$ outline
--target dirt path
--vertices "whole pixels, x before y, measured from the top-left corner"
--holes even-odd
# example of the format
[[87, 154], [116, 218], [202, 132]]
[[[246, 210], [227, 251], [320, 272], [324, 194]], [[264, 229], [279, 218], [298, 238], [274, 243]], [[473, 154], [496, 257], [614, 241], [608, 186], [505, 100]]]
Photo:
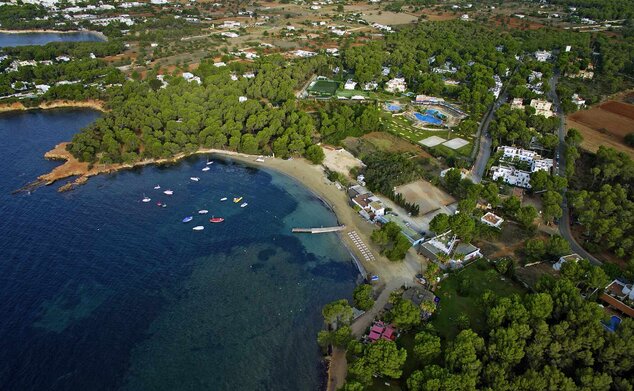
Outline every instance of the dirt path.
[[334, 391], [342, 387], [345, 382], [346, 377], [347, 373], [347, 364], [346, 351], [338, 348], [335, 348], [332, 353], [329, 366], [328, 375], [328, 380], [327, 391]]

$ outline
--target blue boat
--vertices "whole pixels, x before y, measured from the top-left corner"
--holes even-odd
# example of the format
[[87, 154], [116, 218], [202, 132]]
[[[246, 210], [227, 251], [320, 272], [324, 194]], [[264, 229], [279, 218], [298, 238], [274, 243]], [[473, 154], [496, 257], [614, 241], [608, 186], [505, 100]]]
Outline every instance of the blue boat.
[[187, 223], [193, 220], [193, 216], [189, 216], [185, 217], [182, 221], [183, 223]]

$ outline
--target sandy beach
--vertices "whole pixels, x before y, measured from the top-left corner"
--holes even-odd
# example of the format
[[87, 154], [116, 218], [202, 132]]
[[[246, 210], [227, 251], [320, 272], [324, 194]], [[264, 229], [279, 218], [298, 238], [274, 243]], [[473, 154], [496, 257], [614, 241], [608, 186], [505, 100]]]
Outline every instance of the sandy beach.
[[[353, 324], [354, 334], [359, 338], [386, 303], [390, 291], [403, 285], [410, 285], [419, 267], [418, 260], [412, 249], [404, 262], [391, 262], [380, 254], [377, 248], [371, 244], [370, 235], [376, 227], [363, 219], [348, 203], [348, 197], [345, 189], [340, 189], [326, 178], [323, 166], [312, 164], [302, 158], [295, 158], [289, 160], [267, 157], [260, 162], [256, 162], [257, 156], [216, 149], [201, 149], [193, 153], [180, 154], [168, 159], [145, 160], [132, 164], [90, 165], [75, 158], [66, 150], [67, 143], [61, 143], [45, 154], [45, 158], [66, 161], [49, 173], [41, 176], [30, 186], [49, 185], [59, 180], [71, 177], [78, 177], [74, 180], [60, 187], [59, 191], [66, 191], [84, 183], [93, 176], [151, 164], [170, 164], [188, 156], [196, 154], [210, 154], [267, 170], [273, 170], [293, 178], [301, 183], [327, 204], [337, 216], [339, 223], [345, 225], [345, 229], [337, 234], [354, 257], [359, 260], [369, 274], [377, 274], [380, 278], [378, 289], [382, 291], [376, 306]], [[335, 390], [342, 386], [345, 381], [346, 365], [345, 354], [337, 354], [330, 358], [328, 374], [328, 390]], [[368, 262], [347, 233], [355, 231], [375, 257], [374, 261]]]
[[3, 113], [15, 111], [19, 111], [43, 109], [68, 108], [89, 108], [104, 112], [108, 110], [105, 107], [105, 102], [97, 100], [74, 101], [70, 100], [55, 100], [43, 102], [36, 106], [30, 107], [25, 106], [22, 102], [4, 103], [0, 104], [0, 113]]

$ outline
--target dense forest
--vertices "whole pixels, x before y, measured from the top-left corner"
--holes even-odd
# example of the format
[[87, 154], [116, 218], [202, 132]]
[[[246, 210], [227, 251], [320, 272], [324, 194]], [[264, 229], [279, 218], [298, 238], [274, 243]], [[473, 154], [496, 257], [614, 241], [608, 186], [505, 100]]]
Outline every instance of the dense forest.
[[[319, 111], [312, 115], [300, 109], [294, 98], [294, 89], [306, 81], [309, 76], [326, 65], [323, 56], [288, 64], [280, 56], [268, 56], [247, 67], [241, 64], [218, 68], [210, 61], [202, 63], [196, 73], [202, 77], [202, 84], [189, 83], [180, 77], [168, 77], [169, 83], [164, 87], [154, 77], [145, 82], [127, 82], [120, 88], [112, 89], [110, 103], [112, 111], [74, 137], [69, 150], [81, 160], [100, 163], [131, 162], [146, 158], [165, 158], [181, 152], [192, 152], [201, 147], [225, 148], [251, 154], [274, 154], [279, 157], [304, 154], [307, 148], [320, 139], [318, 129], [323, 129], [327, 137], [331, 126], [337, 134], [339, 121], [353, 121], [353, 127], [360, 126], [365, 133], [378, 123], [372, 106], [350, 109], [359, 116], [335, 118], [338, 111], [345, 112], [348, 108], [328, 107], [334, 119]], [[244, 71], [248, 69], [256, 72], [256, 77], [251, 79], [244, 78], [234, 81], [230, 76], [232, 71]]]
[[[571, 263], [573, 270], [564, 270], [560, 279], [544, 279], [538, 284], [536, 293], [506, 297], [497, 297], [489, 291], [480, 299], [486, 311], [486, 323], [478, 325], [479, 333], [469, 328], [469, 322], [462, 326], [462, 330], [453, 340], [443, 340], [430, 323], [416, 328], [416, 323], [403, 321], [415, 310], [394, 307], [392, 311], [404, 328], [415, 327], [416, 335], [413, 349], [416, 368], [407, 379], [408, 391], [435, 390], [571, 390], [631, 390], [634, 371], [634, 320], [625, 318], [615, 332], [607, 332], [601, 322], [604, 317], [604, 311], [593, 301], [585, 300], [577, 286], [589, 286], [594, 280], [588, 278], [591, 273]], [[363, 390], [372, 383], [374, 373], [386, 379], [401, 378], [408, 352], [389, 340], [363, 346], [354, 341], [348, 343], [348, 354], [351, 361], [348, 378], [344, 390]], [[586, 264], [586, 268], [599, 270], [599, 280], [606, 280], [600, 269]]]
[[579, 165], [574, 189], [570, 190], [568, 196], [575, 220], [583, 227], [583, 237], [586, 241], [584, 245], [591, 251], [609, 250], [630, 262], [630, 268], [634, 269], [634, 203], [633, 199], [634, 189], [632, 185], [634, 181], [634, 163], [631, 158], [624, 153], [601, 146], [595, 155], [584, 155], [583, 165]]

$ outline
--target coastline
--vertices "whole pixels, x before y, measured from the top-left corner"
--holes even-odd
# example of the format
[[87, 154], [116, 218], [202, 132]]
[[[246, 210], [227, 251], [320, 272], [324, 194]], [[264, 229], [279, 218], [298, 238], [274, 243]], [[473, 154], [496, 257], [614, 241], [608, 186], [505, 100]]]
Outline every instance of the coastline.
[[89, 108], [103, 112], [107, 112], [105, 101], [95, 100], [76, 101], [68, 100], [54, 100], [40, 103], [39, 105], [31, 107], [27, 107], [20, 101], [12, 103], [0, 103], [0, 113], [8, 113], [16, 111], [38, 110], [39, 109], [43, 110], [59, 108]]
[[98, 31], [88, 30], [60, 30], [38, 29], [11, 30], [5, 29], [0, 29], [0, 33], [9, 34], [28, 34], [39, 33], [62, 34], [87, 33], [96, 36], [101, 39], [107, 41], [108, 39], [106, 35]]
[[[67, 151], [66, 147], [69, 142], [59, 144], [44, 156], [49, 159], [66, 160], [63, 164], [53, 169], [50, 173], [40, 176], [37, 181], [20, 190], [24, 191], [42, 185], [49, 185], [61, 179], [77, 176], [77, 178], [61, 186], [57, 191], [66, 191], [84, 183], [92, 176], [154, 164], [171, 164], [190, 156], [200, 154], [208, 154], [240, 162], [249, 166], [272, 171], [290, 177], [298, 182], [311, 192], [330, 208], [335, 215], [339, 223], [345, 225], [345, 230], [338, 232], [338, 237], [353, 257], [357, 259], [369, 274], [380, 275], [382, 285], [387, 284], [391, 287], [401, 286], [411, 281], [412, 272], [404, 262], [398, 263], [391, 262], [381, 255], [371, 243], [370, 236], [375, 227], [361, 218], [355, 210], [349, 206], [349, 201], [346, 192], [339, 189], [326, 178], [324, 166], [314, 165], [301, 157], [290, 160], [268, 157], [262, 162], [255, 162], [258, 156], [223, 150], [202, 148], [192, 153], [182, 153], [168, 159], [149, 159], [131, 164], [95, 165], [91, 167], [88, 163], [80, 162]], [[344, 385], [347, 368], [345, 352], [340, 352], [325, 359], [328, 364], [326, 390], [333, 391]], [[376, 259], [369, 263], [347, 234], [356, 231]], [[354, 324], [358, 335], [374, 320], [375, 313], [383, 306], [382, 305], [358, 319]]]

